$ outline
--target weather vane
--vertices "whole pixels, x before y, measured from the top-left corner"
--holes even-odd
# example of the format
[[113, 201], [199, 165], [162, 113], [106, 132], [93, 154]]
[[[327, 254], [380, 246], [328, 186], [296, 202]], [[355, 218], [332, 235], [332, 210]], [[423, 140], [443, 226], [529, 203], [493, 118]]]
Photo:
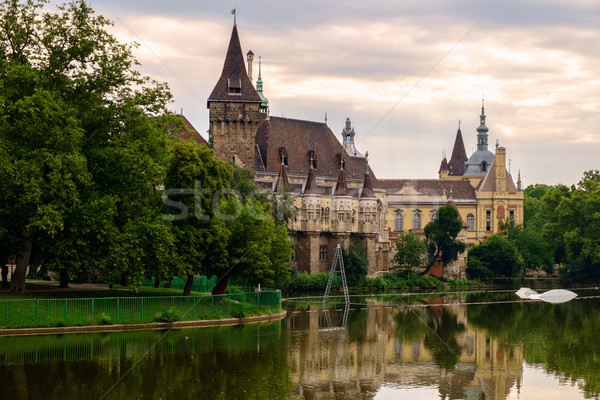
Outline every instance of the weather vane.
[[234, 8], [231, 10], [231, 14], [235, 15], [234, 16], [234, 26], [237, 26], [236, 17], [236, 8]]

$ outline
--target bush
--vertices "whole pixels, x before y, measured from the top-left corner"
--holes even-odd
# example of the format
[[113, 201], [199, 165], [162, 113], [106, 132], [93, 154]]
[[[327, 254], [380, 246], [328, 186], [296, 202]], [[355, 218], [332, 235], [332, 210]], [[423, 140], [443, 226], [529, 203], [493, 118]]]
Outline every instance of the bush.
[[231, 312], [231, 316], [235, 318], [243, 318], [251, 314], [252, 308], [250, 305], [246, 304], [247, 305], [237, 305]]
[[103, 325], [112, 325], [112, 321], [111, 316], [103, 312], [102, 311], [100, 318], [100, 323]]
[[180, 320], [181, 318], [178, 308], [172, 307], [167, 310], [160, 313], [157, 313], [154, 319], [155, 321], [160, 322], [175, 322]]
[[[322, 272], [314, 274], [310, 274], [305, 272], [301, 272], [293, 275], [290, 279], [284, 286], [285, 289], [298, 292], [309, 291], [325, 290], [330, 274], [329, 272]], [[332, 284], [332, 288], [341, 288], [341, 276], [337, 273], [334, 277]]]

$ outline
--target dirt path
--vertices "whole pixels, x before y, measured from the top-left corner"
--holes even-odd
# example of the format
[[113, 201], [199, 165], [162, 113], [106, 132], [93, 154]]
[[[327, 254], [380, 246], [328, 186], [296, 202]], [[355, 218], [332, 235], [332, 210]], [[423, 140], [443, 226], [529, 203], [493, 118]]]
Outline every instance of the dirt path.
[[[43, 293], [41, 292], [70, 291], [89, 291], [108, 290], [107, 286], [88, 283], [83, 284], [77, 283], [69, 283], [69, 288], [59, 288], [59, 281], [30, 280], [32, 281], [27, 281], [27, 283], [32, 283], [47, 286], [44, 287], [29, 289], [25, 292]], [[51, 285], [51, 288], [46, 287]]]

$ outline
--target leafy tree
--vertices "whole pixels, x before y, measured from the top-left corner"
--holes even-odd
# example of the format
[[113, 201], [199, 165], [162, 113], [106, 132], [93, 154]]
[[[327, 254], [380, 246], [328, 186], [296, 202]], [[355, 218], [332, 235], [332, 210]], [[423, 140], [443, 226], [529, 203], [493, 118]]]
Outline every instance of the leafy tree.
[[502, 234], [508, 239], [517, 247], [518, 251], [524, 262], [523, 275], [526, 269], [533, 270], [544, 269], [547, 273], [552, 273], [554, 269], [554, 263], [551, 250], [547, 243], [542, 239], [540, 231], [530, 226], [524, 227], [521, 225], [516, 225], [513, 221], [507, 220], [501, 223]]
[[510, 279], [517, 277], [521, 271], [524, 263], [518, 252], [516, 245], [502, 234], [497, 234], [489, 237], [484, 241], [470, 249], [468, 255], [467, 273], [474, 278], [490, 278], [500, 276], [506, 277]]
[[[130, 232], [133, 227], [146, 230], [156, 226], [160, 195], [153, 189], [163, 181], [166, 162], [169, 156], [166, 124], [159, 118], [150, 120], [148, 116], [163, 116], [170, 95], [166, 87], [152, 82], [135, 71], [131, 46], [121, 44], [104, 29], [110, 22], [95, 13], [84, 1], [76, 1], [47, 12], [42, 11], [43, 0], [29, 0], [22, 3], [12, 0], [5, 0], [0, 3], [0, 151], [0, 180], [3, 190], [0, 196], [0, 235], [10, 257], [17, 258], [17, 268], [13, 276], [12, 291], [24, 291], [25, 271], [30, 261], [61, 272], [61, 284], [65, 285], [69, 279], [93, 268], [109, 274], [116, 268], [130, 271], [143, 269], [142, 260], [135, 258], [123, 263], [127, 248], [131, 249], [137, 239]], [[121, 246], [124, 240], [130, 240], [130, 246]]]
[[459, 219], [459, 215], [457, 210], [453, 205], [448, 205], [439, 208], [437, 218], [426, 225], [424, 230], [427, 238], [431, 243], [435, 244], [436, 248], [434, 255], [436, 257], [440, 257], [444, 266], [457, 259], [459, 254], [465, 251], [466, 247], [465, 243], [457, 239], [458, 235], [462, 229], [462, 223]]
[[215, 217], [215, 211], [219, 212], [219, 203], [213, 204], [215, 193], [228, 187], [233, 175], [233, 169], [231, 165], [214, 157], [211, 149], [191, 141], [177, 139], [173, 145], [174, 155], [165, 180], [165, 203], [176, 202], [175, 206], [179, 209], [178, 214], [172, 209], [168, 210], [171, 214], [168, 219], [172, 220], [173, 231], [177, 253], [177, 266], [176, 274], [187, 278], [187, 283], [184, 293], [189, 294], [195, 273], [221, 274], [228, 269], [227, 243], [231, 234], [225, 222]]
[[394, 258], [395, 263], [399, 265], [407, 268], [410, 273], [411, 267], [417, 267], [422, 265], [427, 262], [427, 245], [421, 237], [413, 233], [405, 232], [398, 237], [397, 246], [397, 252]]
[[367, 276], [368, 272], [368, 260], [365, 254], [365, 251], [356, 238], [351, 240], [347, 247], [342, 245], [342, 253], [348, 286], [357, 286], [359, 282]]

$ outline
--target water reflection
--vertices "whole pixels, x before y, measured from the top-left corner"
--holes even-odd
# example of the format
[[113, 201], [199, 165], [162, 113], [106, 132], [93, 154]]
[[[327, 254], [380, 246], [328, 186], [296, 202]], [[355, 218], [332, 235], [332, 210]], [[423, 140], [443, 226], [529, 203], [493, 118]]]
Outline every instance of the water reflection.
[[154, 398], [261, 399], [394, 399], [400, 397], [430, 399], [545, 399], [548, 393], [560, 392], [560, 399], [598, 398], [600, 388], [600, 342], [597, 333], [600, 329], [600, 302], [596, 299], [584, 299], [561, 305], [533, 303], [483, 304], [467, 306], [453, 303], [491, 302], [511, 299], [511, 295], [479, 294], [466, 296], [404, 298], [394, 307], [389, 306], [390, 299], [357, 299], [349, 310], [331, 308], [327, 313], [319, 306], [296, 307], [284, 321], [266, 325], [172, 331], [166, 334], [160, 331], [28, 337], [0, 337], [0, 375], [2, 379], [2, 397], [14, 399], [38, 399], [100, 398], [111, 389], [106, 399]]
[[379, 388], [384, 384], [388, 387], [405, 388], [438, 386], [439, 395], [444, 399], [505, 399], [511, 388], [519, 386], [522, 378], [523, 367], [523, 353], [518, 347], [507, 351], [500, 340], [487, 336], [484, 331], [468, 323], [466, 306], [443, 306], [441, 297], [427, 300], [429, 307], [413, 308], [392, 308], [371, 304], [361, 310], [350, 312], [347, 332], [323, 332], [320, 328], [327, 324], [325, 316], [318, 307], [309, 307], [305, 312], [292, 315], [286, 322], [296, 345], [291, 352], [291, 378], [295, 391], [291, 398], [298, 399], [320, 398], [325, 394], [327, 398], [368, 399], [375, 398]]

